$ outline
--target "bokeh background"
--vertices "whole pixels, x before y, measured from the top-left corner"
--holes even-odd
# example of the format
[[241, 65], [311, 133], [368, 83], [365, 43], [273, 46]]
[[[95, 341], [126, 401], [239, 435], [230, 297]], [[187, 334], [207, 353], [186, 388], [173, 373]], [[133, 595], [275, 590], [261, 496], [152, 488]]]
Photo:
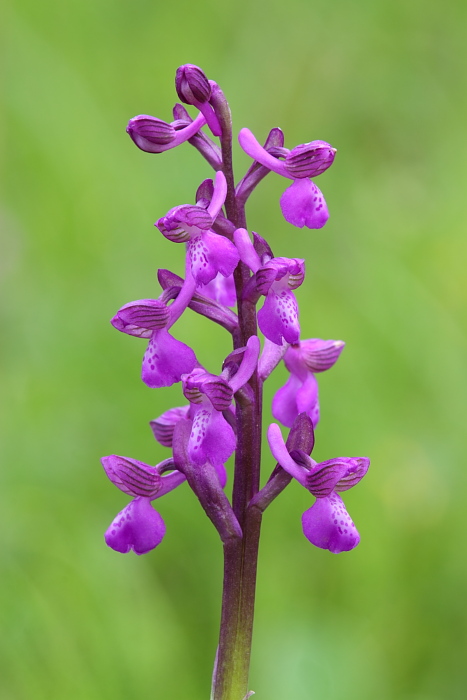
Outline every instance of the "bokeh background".
[[[276, 254], [307, 258], [307, 278], [299, 292], [303, 337], [343, 338], [348, 344], [337, 366], [320, 378], [322, 420], [317, 432], [316, 458], [368, 454], [373, 462], [367, 478], [344, 498], [363, 538], [357, 550], [338, 556], [313, 548], [301, 534], [300, 515], [311, 504], [308, 494], [295, 483], [266, 512], [261, 550], [251, 686], [263, 700], [457, 700], [465, 697], [466, 673], [466, 324], [466, 5], [464, 1], [346, 0], [238, 0], [234, 3], [85, 0], [10, 0], [5, 9], [2, 37], [5, 71], [1, 222], [1, 388], [0, 585], [1, 592], [0, 695], [2, 700], [142, 700], [148, 698], [207, 699], [217, 634], [221, 587], [221, 548], [215, 532], [185, 485], [157, 504], [168, 526], [164, 544], [148, 556], [120, 555], [104, 547], [103, 532], [128, 499], [107, 481], [98, 458], [114, 452], [154, 463], [169, 454], [154, 442], [147, 422], [180, 401], [180, 386], [150, 391], [139, 379], [144, 342], [113, 331], [108, 320], [127, 300], [157, 296], [156, 267], [182, 272], [182, 249], [159, 236], [152, 223], [174, 205], [192, 201], [197, 184], [210, 175], [209, 167], [189, 145], [156, 157], [138, 151], [124, 132], [128, 118], [142, 112], [170, 120], [176, 66], [195, 62], [222, 85], [231, 103], [236, 130], [247, 125], [262, 139], [273, 125], [283, 127], [288, 147], [313, 139], [326, 139], [338, 148], [336, 163], [319, 181], [332, 215], [323, 231], [295, 230], [281, 218], [278, 201], [285, 182], [271, 174], [251, 197], [248, 225], [269, 239]], [[231, 347], [226, 332], [189, 313], [177, 325], [177, 336], [192, 344], [207, 367], [215, 373]], [[266, 404], [287, 376], [283, 367], [267, 382]], [[249, 161], [236, 147], [236, 169], [240, 175]], [[264, 477], [274, 465], [265, 452]]]

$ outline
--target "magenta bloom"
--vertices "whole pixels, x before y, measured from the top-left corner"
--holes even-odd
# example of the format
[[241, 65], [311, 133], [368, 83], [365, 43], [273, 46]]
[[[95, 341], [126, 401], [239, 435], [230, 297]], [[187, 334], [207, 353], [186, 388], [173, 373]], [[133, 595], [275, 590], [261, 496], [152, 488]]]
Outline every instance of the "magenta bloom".
[[159, 545], [165, 534], [166, 528], [161, 515], [151, 507], [151, 501], [164, 495], [178, 486], [185, 480], [185, 476], [176, 470], [167, 475], [161, 477], [161, 470], [169, 468], [171, 460], [167, 460], [154, 467], [132, 459], [115, 455], [105, 457], [101, 460], [105, 471], [109, 479], [123, 492], [133, 497], [132, 501], [115, 517], [105, 534], [105, 540], [108, 546], [121, 553], [127, 553], [132, 550], [139, 555], [146, 553]]
[[214, 280], [219, 273], [226, 277], [231, 276], [239, 261], [239, 254], [234, 244], [226, 237], [216, 234], [211, 228], [224, 203], [227, 190], [225, 177], [220, 170], [216, 175], [213, 196], [207, 208], [197, 205], [183, 205], [173, 208], [155, 224], [162, 234], [171, 241], [179, 243], [183, 242], [187, 243], [187, 253], [191, 263], [191, 271], [197, 285], [205, 285]]
[[146, 152], [153, 153], [160, 153], [173, 148], [188, 140], [197, 134], [206, 122], [205, 118], [201, 112], [195, 120], [183, 128], [176, 130], [174, 126], [150, 115], [138, 115], [130, 120], [126, 130], [129, 135], [138, 148]]
[[318, 397], [318, 383], [315, 377], [315, 373], [324, 371], [333, 366], [339, 357], [345, 345], [344, 341], [309, 339], [290, 346], [286, 351], [284, 357], [284, 363], [291, 374], [285, 385], [276, 392], [272, 404], [272, 412], [274, 417], [287, 427], [291, 427], [299, 414], [305, 412], [316, 426], [320, 417], [320, 411]]
[[314, 505], [302, 514], [302, 525], [304, 534], [311, 543], [318, 547], [336, 553], [351, 550], [359, 544], [360, 536], [338, 493], [349, 489], [358, 483], [368, 471], [370, 460], [365, 457], [350, 458], [344, 457], [317, 463], [306, 454], [300, 451], [289, 453], [284, 443], [279, 426], [271, 424], [268, 430], [268, 440], [271, 451], [280, 466], [316, 497]]
[[158, 388], [171, 385], [181, 380], [181, 375], [192, 371], [196, 364], [196, 357], [192, 349], [182, 342], [177, 340], [168, 332], [168, 328], [173, 322], [172, 308], [177, 301], [169, 308], [160, 300], [145, 299], [131, 302], [123, 306], [111, 320], [112, 325], [121, 332], [138, 337], [149, 339], [149, 343], [143, 359], [142, 372], [142, 379], [150, 388]]
[[305, 272], [305, 263], [303, 259], [273, 258], [256, 272], [257, 291], [266, 297], [263, 307], [259, 310], [257, 315], [259, 327], [266, 338], [279, 346], [284, 340], [289, 343], [296, 343], [300, 335], [300, 331], [298, 307], [293, 290], [302, 284]]
[[283, 193], [280, 203], [283, 215], [286, 220], [293, 225], [301, 228], [305, 226], [314, 229], [323, 227], [329, 218], [329, 214], [325, 200], [320, 190], [309, 178], [318, 176], [331, 166], [334, 160], [336, 150], [326, 142], [317, 140], [296, 147], [290, 151], [286, 149], [281, 149], [285, 157], [284, 161], [279, 160], [260, 145], [250, 130], [244, 128], [239, 133], [239, 142], [244, 151], [253, 159], [269, 169], [294, 181]]
[[250, 378], [256, 368], [260, 346], [258, 336], [251, 336], [248, 341], [239, 369], [233, 377], [211, 375], [200, 368], [195, 369], [191, 374], [182, 378], [184, 394], [192, 405], [192, 412], [193, 420], [191, 433], [188, 443], [188, 455], [194, 464], [203, 464], [208, 461], [214, 466], [224, 465], [235, 449], [236, 439], [234, 431], [223, 415], [223, 411], [229, 410], [234, 395]]

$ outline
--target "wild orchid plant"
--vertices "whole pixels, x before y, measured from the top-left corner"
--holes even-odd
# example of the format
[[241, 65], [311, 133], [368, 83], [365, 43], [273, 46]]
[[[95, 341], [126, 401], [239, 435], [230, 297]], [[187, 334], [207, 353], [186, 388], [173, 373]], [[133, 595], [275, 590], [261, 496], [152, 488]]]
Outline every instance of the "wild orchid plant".
[[[170, 409], [150, 423], [156, 440], [173, 454], [153, 467], [131, 458], [113, 455], [102, 458], [107, 477], [133, 499], [115, 518], [105, 534], [106, 543], [117, 552], [145, 554], [159, 545], [165, 534], [165, 522], [150, 503], [187, 482], [220, 535], [224, 550], [224, 577], [220, 635], [212, 682], [212, 700], [241, 700], [248, 697], [247, 688], [253, 623], [258, 546], [263, 512], [294, 478], [317, 499], [302, 517], [303, 534], [313, 545], [336, 553], [354, 549], [360, 538], [339, 494], [357, 484], [369, 468], [369, 459], [340, 457], [318, 463], [309, 456], [314, 446], [314, 429], [319, 419], [317, 374], [332, 367], [344, 349], [343, 341], [300, 338], [299, 311], [294, 291], [304, 282], [305, 260], [275, 256], [266, 240], [256, 233], [248, 234], [244, 206], [256, 186], [272, 170], [291, 182], [279, 201], [285, 219], [295, 227], [323, 228], [329, 216], [324, 197], [312, 179], [331, 167], [337, 151], [326, 142], [314, 141], [286, 149], [282, 130], [273, 127], [262, 147], [247, 128], [239, 131], [240, 146], [254, 160], [243, 178], [235, 185], [232, 163], [232, 125], [230, 109], [221, 88], [196, 66], [188, 64], [177, 69], [175, 82], [179, 100], [199, 110], [194, 120], [180, 103], [174, 106], [172, 123], [144, 114], [131, 119], [126, 130], [136, 145], [145, 152], [162, 153], [187, 141], [197, 149], [217, 174], [201, 183], [196, 194], [196, 203], [176, 206], [154, 224], [169, 241], [186, 244], [185, 279], [161, 268], [157, 274], [163, 293], [156, 299], [144, 299], [125, 304], [110, 321], [117, 330], [149, 341], [142, 365], [142, 379], [151, 389], [181, 383], [186, 405]], [[224, 360], [220, 374], [212, 374], [200, 365], [192, 348], [173, 337], [171, 329], [187, 307], [223, 326], [232, 337], [233, 349]], [[274, 397], [272, 407], [274, 417], [290, 430], [285, 443], [278, 424], [270, 425], [266, 436], [277, 465], [264, 486], [259, 486], [262, 427], [262, 386], [282, 359], [291, 376]], [[236, 453], [231, 502], [224, 491], [227, 482], [226, 461]], [[200, 129], [206, 126], [220, 146]], [[265, 339], [261, 352], [258, 327]], [[260, 310], [255, 309], [263, 296]]]

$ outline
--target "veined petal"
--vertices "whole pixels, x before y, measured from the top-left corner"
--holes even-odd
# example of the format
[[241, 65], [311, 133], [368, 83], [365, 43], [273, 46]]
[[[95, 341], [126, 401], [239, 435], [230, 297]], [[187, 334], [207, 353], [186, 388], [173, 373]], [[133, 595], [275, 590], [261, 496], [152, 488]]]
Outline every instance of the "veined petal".
[[101, 461], [108, 478], [121, 490], [125, 493], [133, 497], [137, 497], [154, 498], [161, 487], [161, 477], [156, 468], [130, 458], [114, 455], [102, 457]]
[[196, 356], [191, 348], [171, 336], [166, 329], [161, 329], [154, 332], [144, 356], [142, 371], [142, 379], [150, 388], [158, 388], [172, 385], [181, 380], [181, 375], [192, 371], [196, 364]]
[[344, 503], [338, 494], [332, 493], [329, 497], [317, 499], [313, 506], [302, 514], [302, 524], [304, 534], [311, 543], [320, 548], [327, 549], [333, 553], [338, 553], [351, 550], [358, 545], [360, 538], [358, 531], [347, 512]]
[[[332, 367], [337, 361], [345, 345], [344, 341], [336, 340], [308, 339], [300, 342], [300, 347], [299, 352], [302, 361], [308, 370], [314, 373], [324, 371]], [[287, 357], [286, 359], [286, 367], [287, 365]]]
[[280, 289], [277, 293], [272, 287], [267, 295], [263, 306], [258, 312], [258, 325], [264, 335], [270, 340], [278, 345], [282, 345], [283, 339], [289, 343], [296, 343], [300, 335], [300, 327], [298, 319], [298, 306], [294, 294], [286, 289]]
[[309, 491], [317, 498], [321, 498], [329, 496], [334, 490], [336, 485], [352, 468], [353, 464], [353, 460], [348, 458], [337, 458], [316, 464], [308, 473], [306, 480], [306, 485]]
[[187, 418], [190, 407], [190, 406], [175, 407], [163, 413], [162, 415], [150, 422], [150, 426], [153, 432], [155, 439], [162, 445], [166, 447], [172, 447], [173, 434], [175, 426], [179, 421]]
[[105, 540], [108, 546], [121, 553], [126, 553], [133, 549], [137, 555], [144, 554], [158, 546], [164, 537], [166, 529], [163, 519], [158, 512], [154, 510], [148, 498], [137, 498], [132, 501], [118, 514], [109, 527], [105, 534]]
[[368, 470], [370, 463], [369, 458], [363, 457], [354, 458], [348, 459], [348, 463], [349, 467], [347, 472], [338, 482], [334, 490], [341, 492], [350, 489], [360, 481], [364, 477]]
[[231, 455], [235, 449], [236, 443], [236, 438], [233, 430], [220, 412], [202, 405], [195, 413], [188, 445], [188, 453], [191, 461], [196, 464], [203, 464], [208, 461], [214, 466], [225, 463]]
[[305, 178], [295, 180], [285, 191], [281, 197], [280, 202], [283, 215], [286, 220], [293, 225], [302, 228], [305, 226], [312, 229], [318, 229], [323, 227], [329, 218], [329, 214], [325, 200], [320, 190], [311, 180]]
[[150, 338], [154, 330], [162, 328], [166, 325], [169, 317], [169, 309], [161, 300], [144, 299], [131, 302], [123, 306], [111, 320], [111, 324], [118, 330], [127, 334], [139, 337]]

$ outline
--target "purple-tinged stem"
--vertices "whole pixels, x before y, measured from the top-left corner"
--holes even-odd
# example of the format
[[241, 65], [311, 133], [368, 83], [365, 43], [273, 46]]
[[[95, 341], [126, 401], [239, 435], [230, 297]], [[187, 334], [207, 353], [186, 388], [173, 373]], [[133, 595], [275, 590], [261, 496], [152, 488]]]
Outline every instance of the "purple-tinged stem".
[[[259, 490], [261, 439], [262, 388], [256, 370], [249, 382], [252, 392], [237, 392], [236, 397], [237, 440], [232, 506], [243, 533], [243, 538], [224, 542], [224, 578], [220, 635], [212, 691], [212, 700], [242, 700], [247, 695], [254, 612], [257, 562], [262, 513], [257, 509], [248, 510], [248, 504]], [[232, 130], [230, 110], [222, 91], [216, 84], [212, 84], [211, 103], [215, 111], [222, 129], [221, 143], [223, 170], [228, 185], [225, 206], [228, 219], [238, 228], [246, 228], [244, 206], [239, 206], [236, 199], [232, 161]], [[250, 273], [245, 263], [240, 263], [234, 274], [238, 301], [239, 332], [234, 341], [235, 348], [245, 346], [248, 338], [257, 333], [255, 305], [243, 299], [243, 290], [250, 277]]]

